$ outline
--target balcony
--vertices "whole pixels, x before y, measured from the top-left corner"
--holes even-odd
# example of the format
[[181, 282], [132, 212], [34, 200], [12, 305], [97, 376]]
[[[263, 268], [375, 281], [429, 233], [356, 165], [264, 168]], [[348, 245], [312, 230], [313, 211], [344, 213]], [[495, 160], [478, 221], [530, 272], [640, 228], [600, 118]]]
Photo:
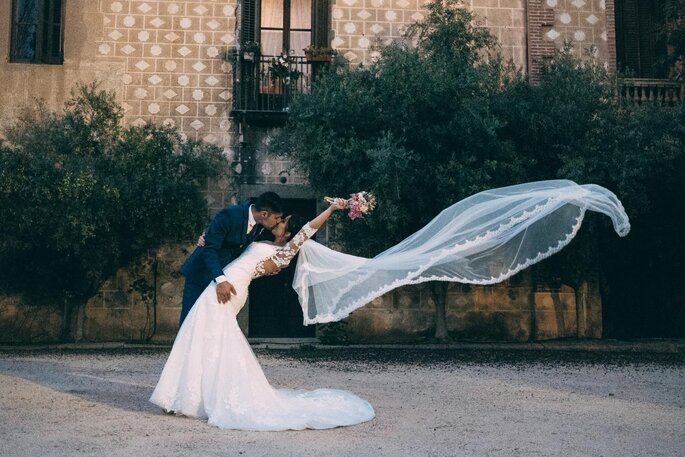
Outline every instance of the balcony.
[[624, 78], [619, 81], [618, 91], [620, 99], [625, 101], [639, 104], [646, 103], [656, 103], [664, 105], [672, 105], [685, 102], [685, 81], [675, 81], [660, 79]]
[[262, 56], [256, 53], [245, 53], [235, 59], [234, 72], [234, 97], [232, 115], [246, 121], [270, 123], [281, 123], [285, 121], [291, 102], [296, 95], [308, 92], [316, 73], [325, 62], [308, 62], [305, 57], [295, 56], [288, 57], [286, 65], [287, 69], [280, 67], [283, 72], [294, 77], [280, 77], [274, 74], [273, 67], [273, 56]]

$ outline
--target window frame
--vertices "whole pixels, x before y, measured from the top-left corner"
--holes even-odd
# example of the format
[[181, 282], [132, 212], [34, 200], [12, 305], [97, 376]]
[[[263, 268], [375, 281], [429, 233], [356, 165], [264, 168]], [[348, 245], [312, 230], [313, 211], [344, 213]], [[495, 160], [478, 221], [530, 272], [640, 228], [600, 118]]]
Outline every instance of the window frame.
[[[331, 10], [332, 6], [332, 0], [312, 0], [311, 5], [311, 34], [310, 45], [317, 47], [330, 47]], [[261, 0], [242, 0], [240, 5], [241, 9], [241, 20], [240, 39], [243, 46], [247, 43], [259, 42], [261, 35]]]
[[[309, 45], [313, 45], [314, 33], [315, 9], [314, 0], [311, 1], [310, 14], [310, 29], [295, 28], [291, 28], [291, 0], [283, 0], [283, 7], [282, 28], [268, 27], [263, 27], [261, 23], [261, 12], [262, 0], [257, 1], [259, 7], [258, 20], [256, 24], [256, 36], [260, 37], [260, 46], [261, 44], [261, 34], [262, 30], [281, 31], [282, 35], [282, 48], [281, 53], [293, 54], [291, 49], [290, 34], [293, 32], [309, 32], [310, 36]], [[267, 54], [262, 54], [265, 55], [272, 56]]]
[[[33, 59], [18, 57], [20, 47], [18, 31], [22, 26], [17, 16], [19, 12], [19, 2], [27, 0], [12, 0], [11, 5], [10, 32], [10, 41], [8, 63], [31, 64], [62, 65], [64, 60], [64, 38], [65, 0], [28, 0], [35, 2], [38, 11], [35, 23], [36, 27]], [[57, 43], [55, 43], [55, 28], [59, 29], [57, 36]], [[55, 12], [59, 10], [59, 17], [55, 17]]]

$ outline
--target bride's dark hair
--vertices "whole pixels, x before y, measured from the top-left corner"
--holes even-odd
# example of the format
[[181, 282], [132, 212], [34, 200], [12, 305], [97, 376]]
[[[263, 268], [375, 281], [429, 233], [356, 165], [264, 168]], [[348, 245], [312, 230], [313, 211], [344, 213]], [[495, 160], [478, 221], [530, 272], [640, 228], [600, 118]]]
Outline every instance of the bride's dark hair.
[[300, 214], [294, 213], [290, 215], [290, 216], [287, 222], [286, 232], [290, 232], [291, 238], [297, 233], [301, 230], [301, 228], [309, 221]]

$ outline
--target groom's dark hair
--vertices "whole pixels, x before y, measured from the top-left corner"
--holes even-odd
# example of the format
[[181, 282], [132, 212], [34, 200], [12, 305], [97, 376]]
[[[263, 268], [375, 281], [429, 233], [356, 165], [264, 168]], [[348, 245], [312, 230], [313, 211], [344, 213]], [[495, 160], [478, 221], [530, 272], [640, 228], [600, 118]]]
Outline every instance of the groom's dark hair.
[[254, 202], [254, 206], [257, 211], [267, 211], [271, 213], [283, 213], [283, 206], [281, 198], [274, 192], [265, 192], [258, 197]]

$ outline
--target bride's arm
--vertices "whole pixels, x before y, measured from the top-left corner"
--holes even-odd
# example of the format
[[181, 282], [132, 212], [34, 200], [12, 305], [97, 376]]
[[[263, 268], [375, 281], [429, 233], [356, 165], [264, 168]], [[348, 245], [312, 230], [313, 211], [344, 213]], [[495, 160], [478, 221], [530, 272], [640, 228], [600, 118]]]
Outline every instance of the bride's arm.
[[[342, 199], [335, 199], [333, 203], [325, 210], [312, 220], [308, 222], [305, 226], [306, 227], [307, 225], [316, 231], [320, 228], [323, 224], [336, 210], [345, 208], [347, 206], [347, 202]], [[301, 230], [298, 234], [303, 231]]]

